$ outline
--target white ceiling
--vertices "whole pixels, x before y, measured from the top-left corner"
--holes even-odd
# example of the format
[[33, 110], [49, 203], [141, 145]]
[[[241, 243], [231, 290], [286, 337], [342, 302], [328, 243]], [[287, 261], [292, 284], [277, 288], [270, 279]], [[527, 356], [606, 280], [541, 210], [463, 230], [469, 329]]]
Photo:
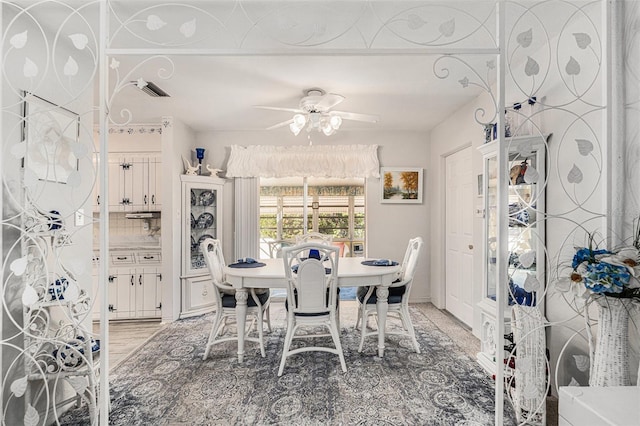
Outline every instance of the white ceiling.
[[[296, 108], [304, 90], [313, 87], [320, 87], [328, 92], [342, 95], [346, 98], [335, 110], [379, 115], [380, 121], [376, 124], [344, 120], [342, 130], [381, 129], [428, 131], [443, 120], [452, 112], [478, 95], [480, 91], [473, 86], [463, 88], [458, 80], [466, 76], [472, 77], [470, 72], [455, 61], [447, 60], [445, 65], [458, 67], [447, 80], [434, 76], [433, 65], [436, 56], [418, 55], [363, 56], [177, 56], [147, 61], [142, 57], [118, 57], [121, 77], [130, 69], [137, 68], [122, 81], [136, 80], [140, 77], [153, 82], [170, 94], [171, 98], [152, 98], [130, 85], [115, 96], [111, 108], [112, 116], [117, 118], [121, 108], [128, 108], [134, 114], [131, 123], [159, 123], [162, 116], [174, 116], [197, 131], [260, 130], [290, 118], [292, 113], [260, 109], [254, 105], [263, 105]], [[488, 57], [464, 58], [482, 69]], [[164, 79], [157, 74], [174, 67], [170, 78]], [[289, 132], [287, 126], [270, 132]]]

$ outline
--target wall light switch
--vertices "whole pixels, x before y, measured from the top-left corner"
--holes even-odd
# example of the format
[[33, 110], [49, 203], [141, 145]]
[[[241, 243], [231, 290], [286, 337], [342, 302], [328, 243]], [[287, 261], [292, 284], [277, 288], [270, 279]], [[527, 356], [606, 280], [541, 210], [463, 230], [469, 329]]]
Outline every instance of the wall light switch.
[[75, 225], [76, 227], [83, 226], [84, 224], [84, 209], [78, 209], [75, 213]]

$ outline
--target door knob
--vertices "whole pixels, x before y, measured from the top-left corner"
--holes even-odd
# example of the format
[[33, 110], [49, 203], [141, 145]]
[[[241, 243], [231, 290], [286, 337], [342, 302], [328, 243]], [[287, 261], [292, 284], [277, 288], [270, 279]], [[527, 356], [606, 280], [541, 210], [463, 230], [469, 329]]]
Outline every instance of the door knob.
[[469, 244], [468, 247], [471, 251], [474, 247], [472, 244]]

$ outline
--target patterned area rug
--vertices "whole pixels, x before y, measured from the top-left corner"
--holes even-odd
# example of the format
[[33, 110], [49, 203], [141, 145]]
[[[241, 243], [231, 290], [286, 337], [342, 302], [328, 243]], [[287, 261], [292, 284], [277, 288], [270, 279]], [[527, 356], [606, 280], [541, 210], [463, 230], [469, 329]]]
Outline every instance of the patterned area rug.
[[[214, 346], [208, 360], [202, 361], [204, 347], [213, 318], [211, 314], [178, 321], [167, 326], [138, 351], [117, 367], [111, 376], [112, 408], [109, 424], [118, 425], [487, 425], [494, 425], [494, 396], [493, 382], [474, 360], [460, 350], [455, 343], [418, 310], [411, 311], [422, 353], [413, 353], [410, 340], [393, 335], [387, 338], [384, 358], [377, 357], [377, 338], [367, 338], [363, 352], [358, 354], [359, 332], [353, 328], [355, 318], [345, 315], [343, 309], [341, 339], [348, 370], [347, 374], [341, 372], [337, 355], [320, 352], [309, 352], [289, 358], [282, 377], [277, 376], [285, 330], [278, 321], [272, 333], [266, 334], [266, 358], [262, 358], [256, 343], [246, 343], [245, 363], [238, 365], [235, 341]], [[86, 424], [86, 411], [77, 410], [66, 415], [61, 424]], [[517, 424], [508, 406], [505, 410], [505, 424]]]

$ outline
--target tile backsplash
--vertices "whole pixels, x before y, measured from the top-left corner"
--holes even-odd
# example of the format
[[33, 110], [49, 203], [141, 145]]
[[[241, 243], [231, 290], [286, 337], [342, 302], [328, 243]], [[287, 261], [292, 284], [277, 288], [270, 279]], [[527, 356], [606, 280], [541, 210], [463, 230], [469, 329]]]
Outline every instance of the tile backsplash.
[[[145, 219], [127, 219], [124, 212], [111, 212], [109, 215], [109, 231], [111, 237], [124, 236], [133, 237], [138, 236], [142, 237], [153, 236], [160, 237], [161, 231], [160, 225], [161, 223], [161, 218]], [[97, 219], [94, 223], [93, 230], [94, 241], [97, 241], [99, 237], [99, 231], [98, 214], [94, 212], [94, 219]], [[145, 223], [146, 221], [149, 225], [148, 229], [144, 229]]]

